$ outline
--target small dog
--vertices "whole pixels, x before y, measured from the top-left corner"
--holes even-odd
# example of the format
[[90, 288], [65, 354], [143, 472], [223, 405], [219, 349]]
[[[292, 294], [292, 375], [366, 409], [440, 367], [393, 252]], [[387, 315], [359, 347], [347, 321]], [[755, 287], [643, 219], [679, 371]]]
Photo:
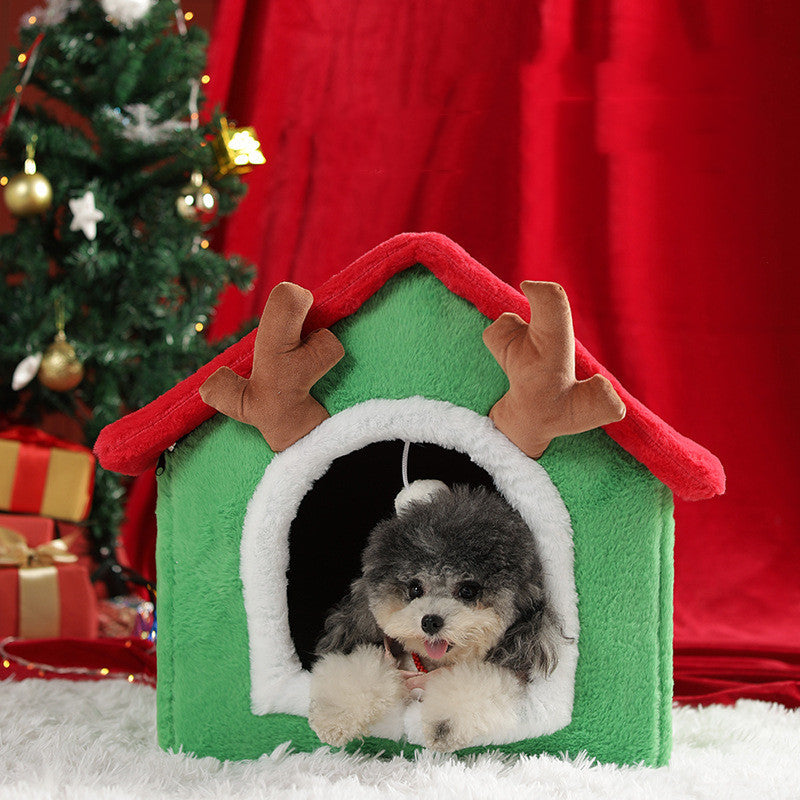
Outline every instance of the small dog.
[[[349, 594], [329, 613], [316, 651], [320, 657], [312, 669], [309, 722], [321, 740], [337, 747], [370, 733], [382, 719], [421, 698], [422, 737], [429, 748], [446, 752], [492, 741], [518, 715], [527, 682], [549, 675], [556, 666], [561, 630], [544, 588], [542, 566], [530, 528], [499, 494], [481, 488], [455, 487], [452, 491], [439, 482], [427, 481], [414, 483], [398, 496], [398, 513], [373, 528], [362, 556], [362, 575], [351, 583]], [[402, 498], [417, 484], [424, 484], [422, 497]]]

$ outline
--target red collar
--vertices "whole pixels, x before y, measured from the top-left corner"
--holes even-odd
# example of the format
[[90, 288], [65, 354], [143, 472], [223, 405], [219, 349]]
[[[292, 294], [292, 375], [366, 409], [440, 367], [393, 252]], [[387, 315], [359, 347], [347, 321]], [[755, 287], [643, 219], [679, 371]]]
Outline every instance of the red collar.
[[[384, 650], [388, 658], [398, 660], [402, 655], [404, 651], [399, 642], [384, 635]], [[429, 671], [424, 665], [420, 655], [412, 651], [410, 654], [417, 671], [421, 673], [428, 673]]]
[[428, 673], [428, 669], [424, 665], [420, 656], [416, 652], [411, 652], [411, 656], [413, 660], [415, 666], [418, 672], [424, 673]]

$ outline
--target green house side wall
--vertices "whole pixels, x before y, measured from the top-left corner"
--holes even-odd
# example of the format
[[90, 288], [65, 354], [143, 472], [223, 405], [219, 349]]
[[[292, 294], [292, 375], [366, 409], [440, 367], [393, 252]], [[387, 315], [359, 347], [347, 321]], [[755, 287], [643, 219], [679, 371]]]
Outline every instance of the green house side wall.
[[[541, 461], [563, 498], [573, 520], [576, 581], [581, 629], [572, 724], [552, 735], [496, 748], [505, 752], [588, 753], [604, 762], [664, 764], [671, 748], [672, 497], [670, 491], [600, 430], [555, 440]], [[240, 539], [247, 505], [273, 454], [256, 430], [218, 415], [188, 435], [166, 459], [166, 468], [159, 478], [157, 563], [159, 582], [159, 644], [158, 733], [161, 747], [228, 759], [255, 758], [289, 739], [297, 750], [313, 750], [320, 744], [303, 717], [281, 714], [257, 716], [250, 712], [248, 639], [239, 568]], [[332, 328], [344, 344], [346, 356], [313, 390], [331, 414], [374, 396], [396, 399], [417, 395], [452, 402], [484, 415], [507, 387], [506, 379], [482, 344], [481, 333], [489, 321], [469, 303], [453, 295], [422, 266], [397, 275], [355, 313]], [[362, 750], [392, 753], [415, 748], [384, 740], [367, 739]]]

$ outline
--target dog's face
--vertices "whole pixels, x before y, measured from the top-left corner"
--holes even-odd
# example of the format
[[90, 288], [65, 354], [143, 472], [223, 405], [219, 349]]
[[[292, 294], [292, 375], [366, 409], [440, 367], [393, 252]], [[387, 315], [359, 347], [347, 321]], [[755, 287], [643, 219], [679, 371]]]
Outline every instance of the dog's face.
[[387, 592], [385, 587], [371, 596], [370, 608], [380, 628], [385, 634], [401, 643], [405, 650], [419, 653], [442, 665], [469, 660], [482, 660], [492, 647], [498, 643], [512, 619], [510, 598], [501, 596], [492, 597], [472, 574], [450, 575], [418, 570], [411, 579], [399, 574], [393, 587]]
[[501, 644], [510, 627], [531, 604], [545, 606], [542, 573], [531, 532], [522, 519], [500, 496], [482, 489], [455, 488], [452, 492], [441, 491], [428, 501], [412, 502], [396, 516], [378, 524], [371, 533], [363, 557], [361, 589], [365, 592], [369, 608], [381, 630], [409, 651], [416, 652], [439, 665], [482, 659]]

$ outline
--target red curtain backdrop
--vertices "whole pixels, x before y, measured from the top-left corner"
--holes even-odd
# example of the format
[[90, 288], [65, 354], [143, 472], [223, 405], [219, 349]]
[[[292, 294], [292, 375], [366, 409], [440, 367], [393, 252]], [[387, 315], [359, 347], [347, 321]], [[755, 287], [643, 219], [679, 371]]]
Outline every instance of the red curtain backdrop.
[[268, 163], [249, 177], [249, 195], [217, 239], [220, 246], [256, 262], [260, 274], [251, 294], [226, 293], [213, 328], [216, 335], [234, 330], [243, 318], [259, 314], [271, 286], [287, 278], [313, 288], [375, 244], [403, 230], [436, 230], [448, 235], [514, 286], [524, 278], [556, 280], [564, 285], [573, 303], [576, 335], [631, 391], [678, 430], [705, 445], [723, 460], [730, 484], [725, 497], [695, 504], [677, 502], [675, 643], [687, 679], [728, 676], [706, 693], [725, 692], [726, 679], [749, 673], [752, 685], [796, 678], [800, 644], [800, 527], [798, 523], [798, 392], [800, 219], [798, 215], [800, 7], [794, 0], [754, 3], [747, 0], [523, 0], [314, 2], [295, 0], [220, 0], [212, 40], [210, 94], [241, 124], [256, 125]]

